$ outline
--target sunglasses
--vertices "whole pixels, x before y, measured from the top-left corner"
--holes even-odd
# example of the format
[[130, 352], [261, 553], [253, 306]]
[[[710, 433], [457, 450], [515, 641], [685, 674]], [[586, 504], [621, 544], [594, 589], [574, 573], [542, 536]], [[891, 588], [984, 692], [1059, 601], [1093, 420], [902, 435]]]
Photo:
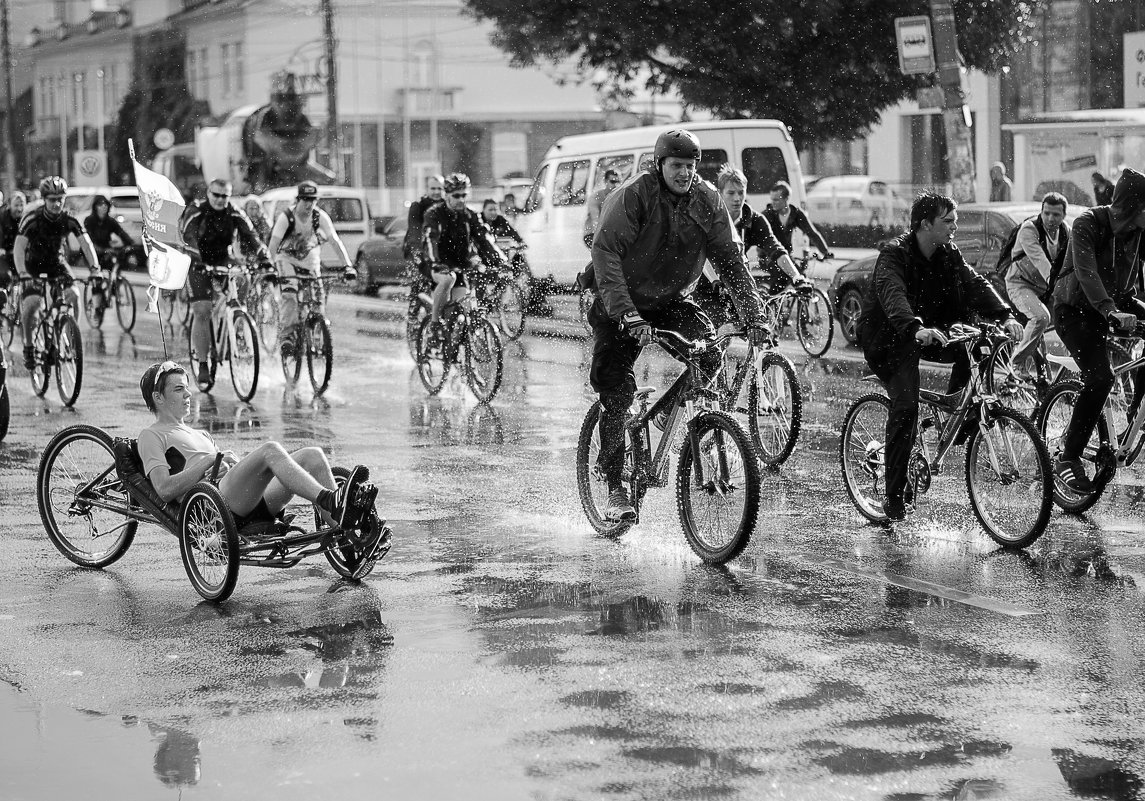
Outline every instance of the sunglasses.
[[306, 198], [300, 197], [296, 199], [300, 203], [314, 203], [317, 199], [308, 197]]
[[65, 199], [63, 195], [49, 195], [44, 197], [45, 202], [61, 202]]
[[214, 192], [213, 191], [209, 193], [213, 197], [220, 199], [226, 199], [232, 196], [229, 194]]

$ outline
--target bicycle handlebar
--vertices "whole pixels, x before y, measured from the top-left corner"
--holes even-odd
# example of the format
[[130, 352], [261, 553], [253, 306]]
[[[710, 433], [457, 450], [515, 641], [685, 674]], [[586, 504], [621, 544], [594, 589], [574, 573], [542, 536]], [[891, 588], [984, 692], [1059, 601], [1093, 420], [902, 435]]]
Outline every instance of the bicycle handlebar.
[[714, 347], [718, 347], [736, 336], [746, 336], [746, 330], [739, 330], [718, 334], [714, 339], [704, 340], [690, 340], [674, 330], [652, 328], [653, 339], [660, 345], [671, 344], [681, 348], [690, 354], [701, 354]]

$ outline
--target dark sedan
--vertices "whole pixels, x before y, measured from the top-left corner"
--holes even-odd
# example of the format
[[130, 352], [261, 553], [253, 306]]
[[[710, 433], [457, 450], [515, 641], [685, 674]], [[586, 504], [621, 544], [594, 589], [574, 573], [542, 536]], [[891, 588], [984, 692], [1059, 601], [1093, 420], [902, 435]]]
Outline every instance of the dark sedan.
[[406, 282], [406, 273], [405, 260], [402, 254], [403, 244], [407, 228], [407, 220], [404, 215], [400, 215], [383, 224], [379, 221], [375, 225], [375, 229], [379, 235], [365, 239], [359, 247], [355, 260], [359, 284], [367, 294], [374, 294], [380, 285], [399, 284]]
[[[1011, 231], [1024, 220], [1041, 212], [1039, 203], [973, 203], [958, 206], [958, 225], [954, 240], [967, 263], [980, 274], [985, 276], [1006, 297], [1003, 278], [995, 272], [1001, 248]], [[838, 270], [828, 290], [828, 294], [844, 337], [850, 344], [857, 344], [856, 327], [863, 297], [869, 284], [877, 256], [871, 256], [848, 263]], [[1086, 207], [1070, 206], [1066, 218], [1066, 225], [1071, 226], [1076, 217]]]

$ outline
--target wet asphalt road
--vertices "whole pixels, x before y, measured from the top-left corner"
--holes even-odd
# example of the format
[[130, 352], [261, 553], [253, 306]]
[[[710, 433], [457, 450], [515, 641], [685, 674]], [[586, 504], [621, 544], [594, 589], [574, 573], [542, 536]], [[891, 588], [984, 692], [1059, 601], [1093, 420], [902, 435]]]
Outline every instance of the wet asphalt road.
[[[11, 370], [13, 425], [0, 450], [0, 527], [6, 548], [0, 578], [0, 799], [113, 798], [295, 799], [358, 798], [427, 799], [1135, 799], [1145, 797], [1144, 646], [1145, 492], [1140, 471], [1128, 471], [1090, 517], [1053, 519], [1049, 532], [1026, 553], [1002, 553], [972, 524], [956, 454], [917, 515], [893, 529], [865, 525], [844, 494], [836, 461], [837, 433], [847, 402], [861, 391], [853, 352], [818, 363], [797, 359], [809, 399], [800, 447], [780, 473], [766, 475], [758, 532], [743, 556], [722, 570], [701, 565], [683, 541], [669, 489], [650, 493], [641, 525], [616, 542], [596, 536], [582, 516], [574, 485], [575, 435], [591, 397], [584, 388], [589, 352], [584, 341], [530, 337], [508, 348], [505, 383], [492, 407], [479, 407], [461, 384], [428, 398], [380, 301], [340, 296], [330, 302], [337, 358], [332, 388], [325, 398], [287, 391], [272, 363], [252, 405], [235, 403], [228, 382], [193, 401], [197, 424], [240, 453], [270, 437], [294, 447], [319, 443], [341, 464], [367, 463], [382, 489], [379, 506], [396, 531], [394, 551], [361, 585], [340, 581], [322, 558], [285, 571], [243, 568], [235, 595], [221, 607], [199, 602], [183, 571], [174, 537], [144, 526], [127, 556], [103, 572], [75, 569], [48, 542], [35, 510], [34, 473], [40, 450], [55, 430], [80, 421], [132, 436], [150, 420], [137, 391], [138, 374], [161, 354], [154, 318], [142, 318], [133, 338], [107, 323], [102, 337], [83, 326], [88, 364], [76, 410], [62, 410], [54, 392], [35, 400], [22, 368]], [[655, 354], [643, 360], [641, 382], [666, 386], [677, 368]]]

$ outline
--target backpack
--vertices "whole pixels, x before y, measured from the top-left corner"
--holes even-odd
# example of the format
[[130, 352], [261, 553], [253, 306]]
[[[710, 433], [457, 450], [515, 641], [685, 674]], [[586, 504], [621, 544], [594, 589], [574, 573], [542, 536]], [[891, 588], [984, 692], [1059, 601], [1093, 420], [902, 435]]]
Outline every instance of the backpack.
[[[1014, 260], [1014, 252], [1019, 231], [1026, 222], [1034, 221], [1040, 245], [1046, 251], [1047, 233], [1040, 221], [1040, 215], [1034, 215], [1024, 220], [1012, 229], [1004, 242], [996, 264], [996, 274], [999, 279], [1004, 279]], [[1051, 269], [1048, 279], [1048, 286], [1047, 295], [1052, 293], [1060, 274], [1064, 261], [1064, 256], [1068, 246], [1068, 233], [1062, 241], [1060, 250], [1056, 258], [1050, 259]]]
[[[283, 242], [288, 240], [294, 231], [295, 225], [295, 217], [293, 209], [289, 206], [284, 209], [282, 213], [286, 216], [288, 223], [287, 227], [282, 237]], [[321, 244], [323, 240], [319, 225], [319, 211], [316, 204], [312, 211], [312, 223], [313, 229]]]

